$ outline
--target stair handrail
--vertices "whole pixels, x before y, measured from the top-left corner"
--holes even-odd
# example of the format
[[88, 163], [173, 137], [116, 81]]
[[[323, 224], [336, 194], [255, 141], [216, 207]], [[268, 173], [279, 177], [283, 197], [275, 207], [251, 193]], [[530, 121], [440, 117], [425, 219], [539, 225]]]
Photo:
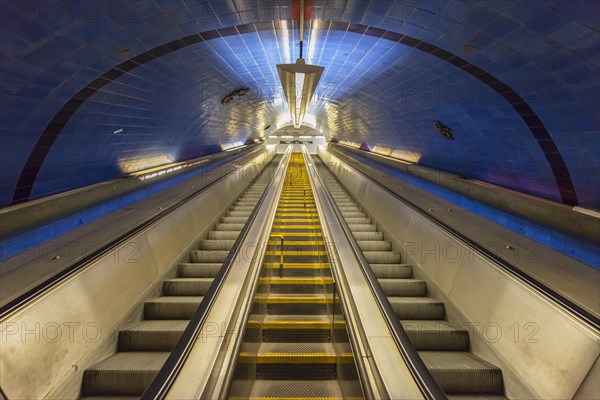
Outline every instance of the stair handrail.
[[[389, 302], [369, 264], [355, 239], [335, 201], [325, 185], [319, 171], [314, 168], [315, 175], [325, 190], [327, 200], [333, 209], [339, 225], [342, 229], [348, 241], [372, 292], [382, 314], [390, 331], [392, 337], [410, 372], [424, 397], [430, 400], [447, 400], [447, 396], [433, 377], [423, 362], [418, 353], [401, 324], [397, 316]], [[314, 166], [316, 166], [309, 154], [308, 156]]]
[[[212, 307], [231, 269], [234, 262], [239, 255], [244, 241], [275, 180], [278, 173], [274, 173], [245, 224], [209, 288], [173, 350], [150, 385], [146, 389], [140, 398], [147, 400], [155, 400], [164, 398], [184, 364], [186, 359], [197, 340]], [[285, 157], [280, 160], [279, 169], [285, 161]]]

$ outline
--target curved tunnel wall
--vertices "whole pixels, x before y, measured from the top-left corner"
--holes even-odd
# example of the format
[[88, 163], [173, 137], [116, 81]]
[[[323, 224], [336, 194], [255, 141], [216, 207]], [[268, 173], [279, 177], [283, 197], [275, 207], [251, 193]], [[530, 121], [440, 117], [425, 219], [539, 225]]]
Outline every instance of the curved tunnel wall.
[[[390, 1], [346, 3], [314, 1], [313, 17], [334, 19], [311, 25], [308, 37], [308, 61], [326, 66], [318, 100], [311, 107], [319, 126], [334, 138], [398, 149], [427, 166], [494, 183], [550, 199], [593, 208], [600, 208], [598, 145], [598, 79], [592, 74], [597, 67], [598, 8], [587, 3], [539, 4], [533, 9], [521, 2], [463, 4], [451, 2], [425, 2], [418, 7]], [[266, 2], [139, 2], [123, 8], [115, 3], [84, 2], [59, 6], [49, 3], [2, 2], [3, 15], [8, 17], [2, 35], [2, 154], [2, 206], [106, 180], [119, 175], [118, 161], [160, 156], [179, 160], [218, 150], [220, 144], [256, 136], [286, 111], [273, 66], [297, 58], [297, 29], [289, 19], [291, 4]], [[219, 100], [239, 86], [249, 86], [253, 95], [226, 108]], [[433, 120], [440, 120], [454, 129], [456, 140], [446, 141], [433, 129]], [[68, 103], [82, 89], [87, 97], [85, 102]], [[97, 12], [94, 19], [79, 17], [92, 5]], [[477, 47], [475, 55], [461, 53], [466, 42]], [[135, 56], [125, 62], [119, 51], [127, 47]], [[107, 80], [98, 91], [93, 86], [101, 75]]]

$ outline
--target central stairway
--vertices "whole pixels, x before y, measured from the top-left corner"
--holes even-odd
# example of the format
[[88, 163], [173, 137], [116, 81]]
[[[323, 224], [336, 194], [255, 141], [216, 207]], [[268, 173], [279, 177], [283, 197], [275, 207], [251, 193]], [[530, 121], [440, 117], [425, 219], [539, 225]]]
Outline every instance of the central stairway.
[[302, 154], [293, 152], [285, 180], [253, 304], [252, 313], [249, 318], [230, 393], [231, 399], [337, 399], [363, 396], [357, 378], [352, 353], [345, 334], [345, 325], [339, 314], [329, 263], [314, 199]]

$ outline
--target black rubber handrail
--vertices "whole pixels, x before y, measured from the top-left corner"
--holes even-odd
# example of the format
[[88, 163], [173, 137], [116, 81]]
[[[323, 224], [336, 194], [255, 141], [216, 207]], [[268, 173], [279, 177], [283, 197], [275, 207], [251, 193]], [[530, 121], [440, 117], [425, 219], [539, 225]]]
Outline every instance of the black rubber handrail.
[[349, 243], [379, 307], [395, 342], [410, 372], [422, 393], [428, 400], [447, 400], [447, 396], [433, 377], [425, 365], [401, 324], [399, 319], [394, 311], [380, 285], [368, 262], [364, 256], [359, 246], [336, 203], [323, 181], [319, 173], [315, 170], [317, 178], [325, 190], [326, 196]]
[[245, 224], [218, 272], [211, 285], [176, 345], [156, 377], [142, 395], [140, 399], [162, 399], [167, 393], [185, 362], [191, 350], [195, 343], [213, 305], [216, 300], [225, 280], [229, 273], [235, 260], [238, 256], [242, 245], [274, 181], [277, 174], [274, 173]]
[[[537, 279], [528, 274], [517, 266], [455, 229], [410, 201], [404, 198], [399, 195], [349, 163], [345, 162], [345, 164], [366, 178], [380, 188], [408, 207], [443, 231], [459, 241], [464, 243], [483, 257], [501, 268], [512, 276], [516, 277], [529, 286], [533, 288], [541, 295], [547, 298], [581, 320], [597, 330], [600, 330], [600, 318], [576, 304]], [[335, 148], [331, 147], [332, 152], [343, 157], [354, 158], [346, 154]]]
[[[209, 189], [222, 180], [227, 178], [242, 167], [238, 166], [226, 174], [211, 181], [157, 214], [114, 238], [98, 248], [80, 258], [47, 279], [15, 298], [0, 307], [0, 320], [2, 320], [15, 311], [47, 292], [78, 272], [94, 261], [98, 260], [118, 247], [151, 225], [166, 217], [184, 205], [202, 192]], [[261, 148], [251, 151], [239, 157], [250, 157]]]

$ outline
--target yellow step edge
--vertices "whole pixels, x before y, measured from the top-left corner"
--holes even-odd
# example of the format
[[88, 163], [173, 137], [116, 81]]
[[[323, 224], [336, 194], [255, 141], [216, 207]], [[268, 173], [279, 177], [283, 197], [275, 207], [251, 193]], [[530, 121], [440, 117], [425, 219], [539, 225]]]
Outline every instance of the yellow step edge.
[[277, 230], [298, 229], [319, 229], [322, 227], [319, 225], [273, 225], [272, 229], [273, 231]]
[[283, 321], [272, 321], [266, 322], [254, 320], [249, 320], [247, 324], [248, 328], [258, 329], [262, 328], [263, 330], [272, 329], [318, 329], [327, 330], [331, 329], [333, 325], [337, 330], [345, 327], [345, 321], [337, 321], [332, 324], [331, 322], [317, 321], [291, 320]]
[[309, 284], [318, 285], [326, 285], [333, 284], [333, 279], [329, 277], [320, 277], [292, 278], [264, 277], [259, 279], [260, 284], [286, 285], [305, 285]]
[[[286, 296], [268, 295], [266, 296], [258, 295], [254, 297], [254, 302], [258, 303], [275, 304], [332, 304], [333, 300], [332, 296]], [[336, 304], [340, 300], [336, 298]]]
[[[248, 397], [235, 396], [227, 398], [230, 400], [345, 400], [340, 397]], [[353, 398], [349, 397], [346, 397], [346, 400], [364, 400], [364, 398], [360, 397]]]
[[[305, 232], [300, 232], [298, 233], [285, 233], [281, 234], [284, 238], [293, 237], [299, 237], [297, 236], [304, 237], [321, 237], [323, 236], [322, 232], [318, 232], [316, 233], [312, 232], [308, 232], [304, 233]], [[278, 237], [280, 234], [276, 233], [272, 233], [270, 237], [271, 239], [272, 240], [276, 238], [278, 239]]]
[[352, 353], [344, 353], [339, 355], [327, 353], [271, 353], [255, 354], [247, 352], [239, 352], [238, 362], [245, 363], [270, 364], [333, 364], [338, 362], [345, 363], [350, 363], [354, 361]]
[[[327, 251], [314, 251], [292, 250], [284, 250], [283, 253], [284, 256], [323, 256], [327, 255]], [[275, 250], [273, 251], [266, 251], [266, 255], [269, 256], [278, 256], [282, 254], [281, 250]]]
[[299, 222], [303, 222], [312, 223], [319, 222], [319, 219], [317, 218], [308, 218], [288, 219], [283, 219], [275, 218], [274, 222], [277, 223], [282, 223]]
[[[324, 245], [324, 241], [301, 241], [285, 240], [283, 245], [288, 245], [293, 246], [297, 245], [300, 246], [322, 246]], [[274, 246], [278, 246], [281, 244], [280, 240], [276, 240], [274, 241], [270, 241], [269, 240], [268, 245]]]
[[283, 213], [277, 212], [276, 217], [304, 217], [308, 216], [310, 217], [315, 216], [313, 217], [318, 217], [318, 213], [317, 212], [309, 211], [311, 212], [299, 213]]
[[279, 207], [277, 211], [278, 213], [281, 212], [287, 212], [292, 211], [296, 212], [303, 211], [317, 212], [315, 207], [306, 207], [308, 208], [300, 207]]
[[[283, 266], [284, 269], [326, 269], [330, 268], [329, 263], [284, 263]], [[263, 263], [263, 267], [270, 269], [279, 269], [281, 264], [277, 263]]]

